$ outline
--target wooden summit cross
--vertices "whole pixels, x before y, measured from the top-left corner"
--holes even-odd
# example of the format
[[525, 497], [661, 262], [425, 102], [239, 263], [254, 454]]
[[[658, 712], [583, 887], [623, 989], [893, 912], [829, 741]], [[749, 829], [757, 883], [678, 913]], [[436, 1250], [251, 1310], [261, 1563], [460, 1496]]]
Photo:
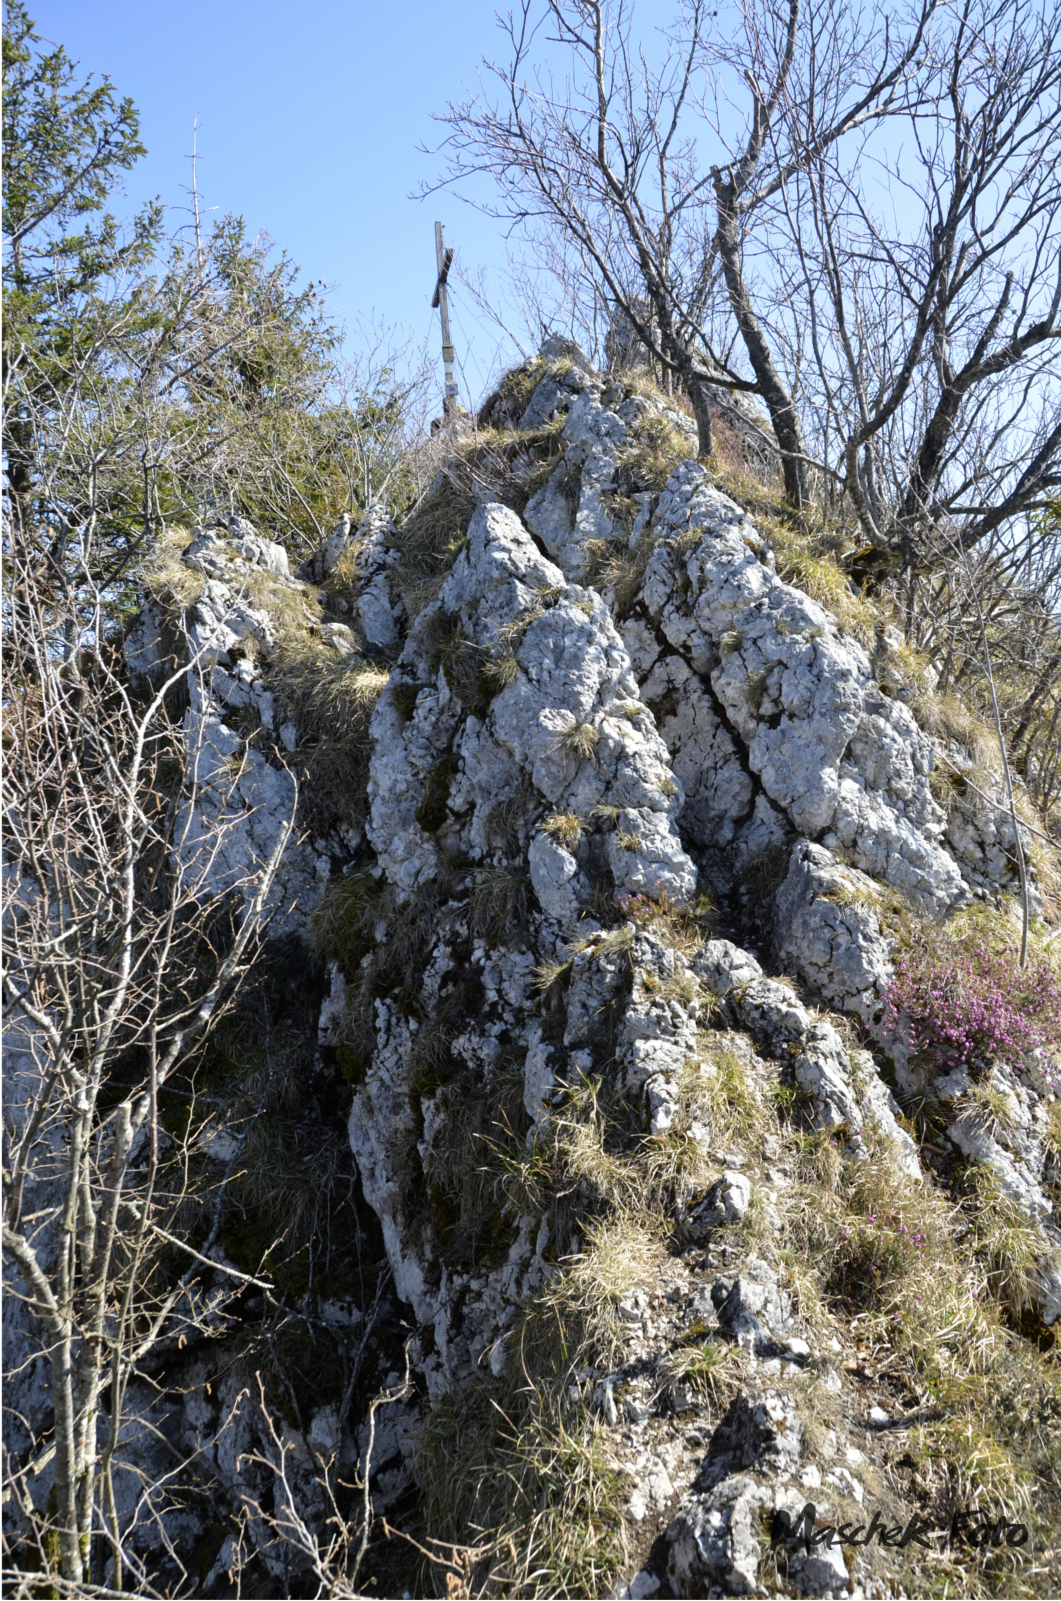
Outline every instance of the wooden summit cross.
[[435, 235], [437, 266], [437, 280], [431, 306], [440, 310], [445, 383], [443, 406], [444, 425], [451, 431], [457, 415], [457, 387], [454, 377], [454, 352], [450, 337], [447, 280], [454, 253], [453, 248], [443, 248], [443, 224], [435, 222]]

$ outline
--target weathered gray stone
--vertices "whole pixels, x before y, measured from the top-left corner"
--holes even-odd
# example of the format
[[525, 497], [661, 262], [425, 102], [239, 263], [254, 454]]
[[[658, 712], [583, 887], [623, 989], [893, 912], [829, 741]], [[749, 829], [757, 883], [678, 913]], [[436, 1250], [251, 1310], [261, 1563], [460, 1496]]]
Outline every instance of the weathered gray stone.
[[326, 537], [309, 558], [298, 569], [298, 577], [308, 582], [322, 584], [336, 568], [351, 541], [352, 520], [348, 512], [344, 512], [337, 527]]
[[880, 1014], [883, 992], [893, 975], [889, 941], [882, 935], [874, 907], [881, 901], [878, 887], [866, 875], [838, 863], [827, 849], [801, 839], [792, 851], [788, 873], [775, 898], [773, 920], [776, 953], [785, 970], [794, 972], [831, 1006], [856, 1013], [867, 1022]]
[[716, 1309], [719, 1325], [734, 1336], [749, 1355], [758, 1355], [773, 1342], [771, 1337], [780, 1337], [789, 1327], [788, 1298], [779, 1290], [777, 1273], [769, 1264], [754, 1256], [749, 1256], [745, 1261], [738, 1276], [732, 1280], [722, 1277], [716, 1279], [711, 1286], [711, 1300]]
[[[967, 895], [958, 868], [943, 844], [944, 816], [928, 789], [933, 749], [905, 706], [881, 693], [864, 650], [839, 632], [834, 617], [798, 590], [782, 583], [765, 559], [765, 547], [744, 512], [708, 483], [704, 469], [689, 461], [674, 470], [651, 520], [658, 539], [643, 580], [643, 613], [685, 663], [709, 683], [731, 741], [740, 740], [739, 765], [796, 829], [850, 850], [861, 867], [881, 877], [926, 907], [940, 912]], [[731, 788], [740, 781], [731, 761], [722, 763], [720, 783]], [[700, 543], [675, 545], [675, 536], [701, 531]], [[710, 779], [699, 804], [711, 813]], [[650, 668], [661, 677], [661, 657]]]

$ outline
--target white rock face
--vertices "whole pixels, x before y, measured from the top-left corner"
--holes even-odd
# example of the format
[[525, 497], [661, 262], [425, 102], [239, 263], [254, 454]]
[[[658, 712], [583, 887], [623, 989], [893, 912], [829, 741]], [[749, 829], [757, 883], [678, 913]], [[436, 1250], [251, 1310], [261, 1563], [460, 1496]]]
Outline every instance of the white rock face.
[[[602, 1052], [600, 1007], [622, 1006], [620, 1032], [631, 1092], [641, 1097], [651, 1128], [665, 1128], [685, 1054], [695, 1047], [695, 1023], [688, 1007], [656, 1002], [638, 975], [665, 983], [680, 959], [647, 936], [633, 937], [633, 995], [626, 999], [629, 967], [601, 936], [591, 903], [594, 880], [610, 894], [687, 900], [695, 891], [696, 876], [673, 822], [682, 801], [663, 742], [638, 696], [629, 657], [599, 595], [570, 583], [539, 551], [514, 512], [492, 502], [474, 511], [466, 542], [435, 604], [415, 621], [391, 684], [373, 713], [368, 836], [399, 903], [432, 892], [441, 896], [435, 935], [419, 981], [418, 1016], [407, 1016], [390, 997], [375, 1001], [375, 1051], [352, 1105], [350, 1131], [367, 1198], [381, 1219], [399, 1292], [434, 1329], [437, 1355], [428, 1381], [444, 1388], [483, 1359], [503, 1366], [505, 1322], [541, 1279], [550, 1231], [540, 1218], [513, 1219], [505, 1261], [485, 1275], [455, 1268], [409, 1177], [410, 1163], [426, 1177], [446, 1161], [443, 1104], [418, 1074], [419, 1037], [450, 1009], [455, 985], [473, 983], [480, 1002], [449, 1042], [445, 1078], [463, 1072], [489, 1096], [500, 1059], [520, 1061], [525, 1111], [538, 1124]], [[578, 940], [586, 943], [573, 957], [563, 1048], [546, 1041], [536, 1015], [535, 967], [554, 952], [569, 953]], [[521, 879], [532, 892], [526, 926], [476, 936], [477, 896], [500, 877]], [[498, 816], [519, 792], [524, 797], [513, 835], [499, 831]]]
[[567, 362], [562, 372], [548, 374], [537, 386], [518, 424], [520, 431], [538, 429], [544, 426], [560, 413], [567, 411], [577, 396], [597, 376], [589, 362], [577, 346], [565, 341], [566, 350], [548, 350], [543, 346], [543, 355]]
[[369, 507], [357, 531], [358, 550], [354, 561], [359, 594], [357, 603], [362, 632], [370, 648], [391, 652], [401, 644], [404, 608], [390, 576], [399, 559], [399, 551], [393, 546], [394, 526], [385, 507], [375, 503]]
[[854, 1012], [868, 1022], [880, 1015], [882, 994], [893, 975], [889, 941], [882, 935], [874, 908], [880, 899], [876, 883], [857, 870], [842, 865], [825, 848], [801, 839], [792, 851], [787, 875], [773, 903], [775, 951], [785, 970], [798, 975], [833, 1008]]
[[[541, 556], [514, 513], [495, 503], [476, 509], [467, 540], [437, 603], [416, 620], [394, 682], [417, 688], [414, 710], [406, 721], [393, 693], [382, 698], [373, 717], [369, 836], [389, 878], [407, 892], [437, 874], [439, 848], [465, 844], [482, 860], [491, 811], [527, 775], [543, 805], [588, 820], [597, 807], [615, 807], [618, 827], [606, 838], [607, 858], [616, 889], [683, 900], [695, 893], [695, 869], [683, 850], [673, 820], [681, 804], [664, 744], [641, 706], [627, 653], [596, 592], [565, 584], [563, 574]], [[459, 629], [463, 650], [496, 660], [510, 639], [515, 650], [511, 678], [494, 698], [483, 720], [465, 710], [429, 646], [438, 628]], [[553, 837], [538, 834], [529, 852], [530, 877], [543, 909], [563, 933], [573, 932], [587, 886], [573, 854]], [[448, 754], [452, 769], [444, 825], [431, 833], [423, 822], [424, 787]]]
[[185, 795], [179, 808], [175, 832], [175, 854], [192, 893], [207, 898], [234, 892], [250, 903], [261, 875], [285, 835], [289, 835], [265, 909], [274, 935], [304, 928], [328, 877], [328, 860], [295, 827], [296, 784], [290, 771], [269, 761], [230, 721], [247, 714], [271, 731], [275, 720], [274, 698], [266, 685], [266, 665], [275, 651], [276, 633], [268, 609], [247, 603], [247, 587], [253, 568], [262, 569], [297, 592], [300, 586], [288, 577], [284, 548], [261, 537], [241, 518], [235, 539], [217, 529], [199, 530], [182, 556], [186, 566], [203, 574], [207, 582], [188, 619], [189, 690], [191, 703], [184, 722], [187, 759]]
[[[746, 794], [745, 813], [758, 789], [787, 819], [792, 830], [851, 850], [860, 866], [898, 887], [924, 907], [939, 912], [965, 899], [962, 874], [942, 843], [946, 818], [931, 796], [928, 780], [933, 760], [931, 742], [919, 731], [907, 707], [881, 693], [864, 650], [840, 633], [833, 616], [798, 590], [781, 582], [763, 557], [763, 541], [740, 508], [708, 483], [704, 469], [689, 461], [673, 472], [651, 521], [658, 540], [645, 575], [642, 610], [656, 640], [661, 635], [713, 694], [715, 720], [728, 731], [729, 741], [707, 738], [718, 750], [708, 770], [730, 799], [715, 801], [710, 783], [698, 798], [701, 813], [729, 811], [738, 794]], [[640, 665], [664, 682], [666, 652]]]

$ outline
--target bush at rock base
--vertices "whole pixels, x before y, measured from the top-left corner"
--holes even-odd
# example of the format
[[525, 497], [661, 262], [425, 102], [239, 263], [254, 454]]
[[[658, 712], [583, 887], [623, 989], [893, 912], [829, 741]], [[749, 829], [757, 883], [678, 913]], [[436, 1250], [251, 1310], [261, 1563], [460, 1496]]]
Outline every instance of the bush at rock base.
[[897, 959], [895, 977], [885, 993], [885, 1029], [896, 1034], [902, 1018], [909, 1018], [911, 1049], [942, 1072], [960, 1068], [984, 1072], [995, 1058], [1019, 1070], [1027, 1052], [1053, 1048], [1061, 1037], [1061, 976], [1046, 957], [1033, 957], [1023, 969], [1012, 945], [992, 946], [984, 935], [969, 930], [956, 938], [909, 950]]

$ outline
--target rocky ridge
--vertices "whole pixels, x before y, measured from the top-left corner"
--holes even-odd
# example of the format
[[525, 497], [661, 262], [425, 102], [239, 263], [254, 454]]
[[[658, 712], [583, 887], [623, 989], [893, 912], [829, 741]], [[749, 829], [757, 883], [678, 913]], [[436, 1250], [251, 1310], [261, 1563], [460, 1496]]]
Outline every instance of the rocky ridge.
[[[881, 686], [871, 656], [817, 603], [778, 577], [772, 555], [749, 517], [691, 461], [676, 467], [660, 493], [642, 492], [627, 547], [651, 547], [632, 606], [592, 580], [595, 546], [617, 537], [610, 501], [629, 430], [664, 408], [621, 398], [581, 363], [539, 383], [517, 425], [523, 432], [563, 422], [564, 456], [520, 516], [485, 494], [438, 602], [413, 623], [404, 653], [374, 717], [369, 836], [384, 878], [400, 900], [449, 872], [437, 935], [424, 960], [420, 1018], [376, 1000], [376, 1046], [353, 1104], [351, 1135], [370, 1201], [381, 1216], [401, 1288], [435, 1338], [423, 1371], [436, 1396], [486, 1366], [501, 1379], [514, 1327], [565, 1251], [546, 1218], [519, 1216], [504, 1235], [505, 1260], [490, 1271], [455, 1270], [424, 1194], [398, 1172], [418, 1156], [427, 1183], [453, 1159], [447, 1143], [452, 1106], [418, 1079], [417, 1035], [434, 1027], [457, 980], [483, 999], [445, 1046], [483, 1095], [500, 1063], [519, 1069], [532, 1141], [582, 1082], [606, 1076], [658, 1138], [680, 1119], [681, 1078], [698, 1064], [699, 989], [799, 1090], [813, 1127], [841, 1129], [847, 1158], [869, 1157], [868, 1141], [915, 1184], [922, 1178], [917, 1150], [871, 1052], [851, 1049], [835, 1026], [764, 975], [760, 960], [726, 941], [704, 942], [692, 962], [634, 922], [622, 963], [594, 916], [595, 888], [632, 907], [638, 898], [683, 902], [701, 885], [725, 897], [749, 859], [773, 847], [788, 860], [774, 908], [774, 958], [822, 1004], [857, 1015], [880, 1047], [881, 995], [891, 976], [890, 943], [875, 909], [883, 885], [933, 916], [1014, 885], [1013, 860], [997, 847], [1005, 827], [958, 828], [932, 795], [933, 741], [920, 730], [902, 695]], [[742, 1528], [765, 1506], [790, 1506], [795, 1488], [770, 1491], [701, 1473], [692, 1503], [672, 1523], [666, 1581], [680, 1594], [708, 1582], [731, 1594], [753, 1586], [760, 1550]], [[1056, 1236], [1039, 1203], [1043, 1151], [1000, 1154], [983, 1141], [977, 1149], [1029, 1217], [1046, 1225], [1042, 1257], [1049, 1262]], [[489, 876], [525, 872], [534, 894], [506, 951], [475, 920]], [[748, 1181], [725, 1170], [700, 1206], [720, 1226], [735, 1221]], [[543, 1023], [533, 974], [568, 958], [562, 1016]], [[791, 1575], [800, 1593], [842, 1593], [839, 1559], [822, 1556]], [[780, 1361], [769, 1322], [763, 1335], [749, 1311], [751, 1335], [738, 1343], [750, 1363]], [[785, 1457], [746, 1448], [737, 1465], [793, 1475]], [[1045, 1268], [1036, 1287], [1045, 1319], [1059, 1315], [1053, 1274]], [[785, 1418], [784, 1403], [750, 1388], [743, 1409]], [[624, 1379], [614, 1374], [596, 1389], [606, 1420]], [[520, 815], [498, 828], [502, 809], [518, 793]]]
[[[665, 428], [675, 450], [696, 432], [662, 397], [628, 394], [567, 347], [550, 358], [508, 433], [560, 435], [563, 454], [521, 506], [485, 486], [436, 599], [411, 619], [400, 597], [401, 530], [376, 506], [355, 530], [347, 519], [293, 579], [283, 549], [242, 526], [196, 532], [180, 560], [204, 582], [187, 613], [188, 647], [202, 665], [187, 713], [189, 781], [181, 859], [215, 893], [272, 850], [295, 800], [284, 762], [300, 731], [278, 720], [280, 614], [293, 601], [322, 651], [389, 671], [371, 718], [366, 825], [287, 844], [275, 891], [281, 928], [303, 929], [318, 903], [336, 929], [318, 1042], [352, 1082], [349, 1135], [366, 1201], [379, 1219], [397, 1294], [410, 1310], [418, 1401], [375, 1460], [379, 1507], [405, 1491], [416, 1468], [415, 1419], [465, 1388], [511, 1393], [529, 1320], [616, 1212], [632, 1220], [622, 1174], [650, 1154], [666, 1171], [652, 1202], [672, 1239], [604, 1297], [613, 1353], [570, 1372], [556, 1404], [598, 1434], [620, 1480], [626, 1594], [894, 1594], [884, 1551], [834, 1546], [769, 1554], [769, 1516], [813, 1502], [827, 1520], [877, 1499], [897, 1518], [904, 1505], [885, 1444], [916, 1427], [885, 1387], [856, 1393], [842, 1358], [850, 1332], [818, 1315], [779, 1250], [799, 1185], [774, 1109], [798, 1106], [804, 1131], [854, 1172], [883, 1170], [911, 1196], [924, 1181], [923, 1159], [895, 1099], [926, 1090], [899, 1041], [884, 1034], [882, 997], [893, 971], [888, 896], [934, 919], [1014, 887], [1012, 824], [989, 811], [941, 807], [931, 784], [936, 751], [896, 686], [824, 606], [778, 576], [776, 559], [751, 518], [694, 460], [679, 460], [661, 484], [630, 485], [627, 462], [643, 428]], [[991, 1171], [1033, 1231], [1039, 1265], [1025, 1292], [1045, 1327], [1061, 1316], [1055, 1161], [1044, 1133], [1061, 1066], [1044, 1058], [1026, 1076], [990, 1069], [1013, 1108], [1006, 1127], [986, 1128], [960, 1107], [941, 1135], [960, 1156]], [[726, 931], [740, 936], [738, 887], [766, 860], [773, 873], [768, 934], [718, 938], [704, 899], [733, 910]], [[131, 668], [150, 674], [165, 660], [166, 618], [151, 603], [127, 643]], [[356, 630], [328, 618], [319, 593], [343, 560], [352, 567]], [[573, 1130], [596, 1126], [591, 1105], [623, 1131], [595, 1165], [574, 1155]], [[527, 1162], [545, 1150], [564, 1153], [557, 1193], [526, 1183]], [[969, 1092], [954, 1073], [926, 1086], [946, 1106]], [[601, 546], [627, 554], [622, 578], [600, 565]], [[217, 853], [218, 820], [242, 820]], [[869, 1418], [868, 1399], [886, 1402], [879, 1427]]]

